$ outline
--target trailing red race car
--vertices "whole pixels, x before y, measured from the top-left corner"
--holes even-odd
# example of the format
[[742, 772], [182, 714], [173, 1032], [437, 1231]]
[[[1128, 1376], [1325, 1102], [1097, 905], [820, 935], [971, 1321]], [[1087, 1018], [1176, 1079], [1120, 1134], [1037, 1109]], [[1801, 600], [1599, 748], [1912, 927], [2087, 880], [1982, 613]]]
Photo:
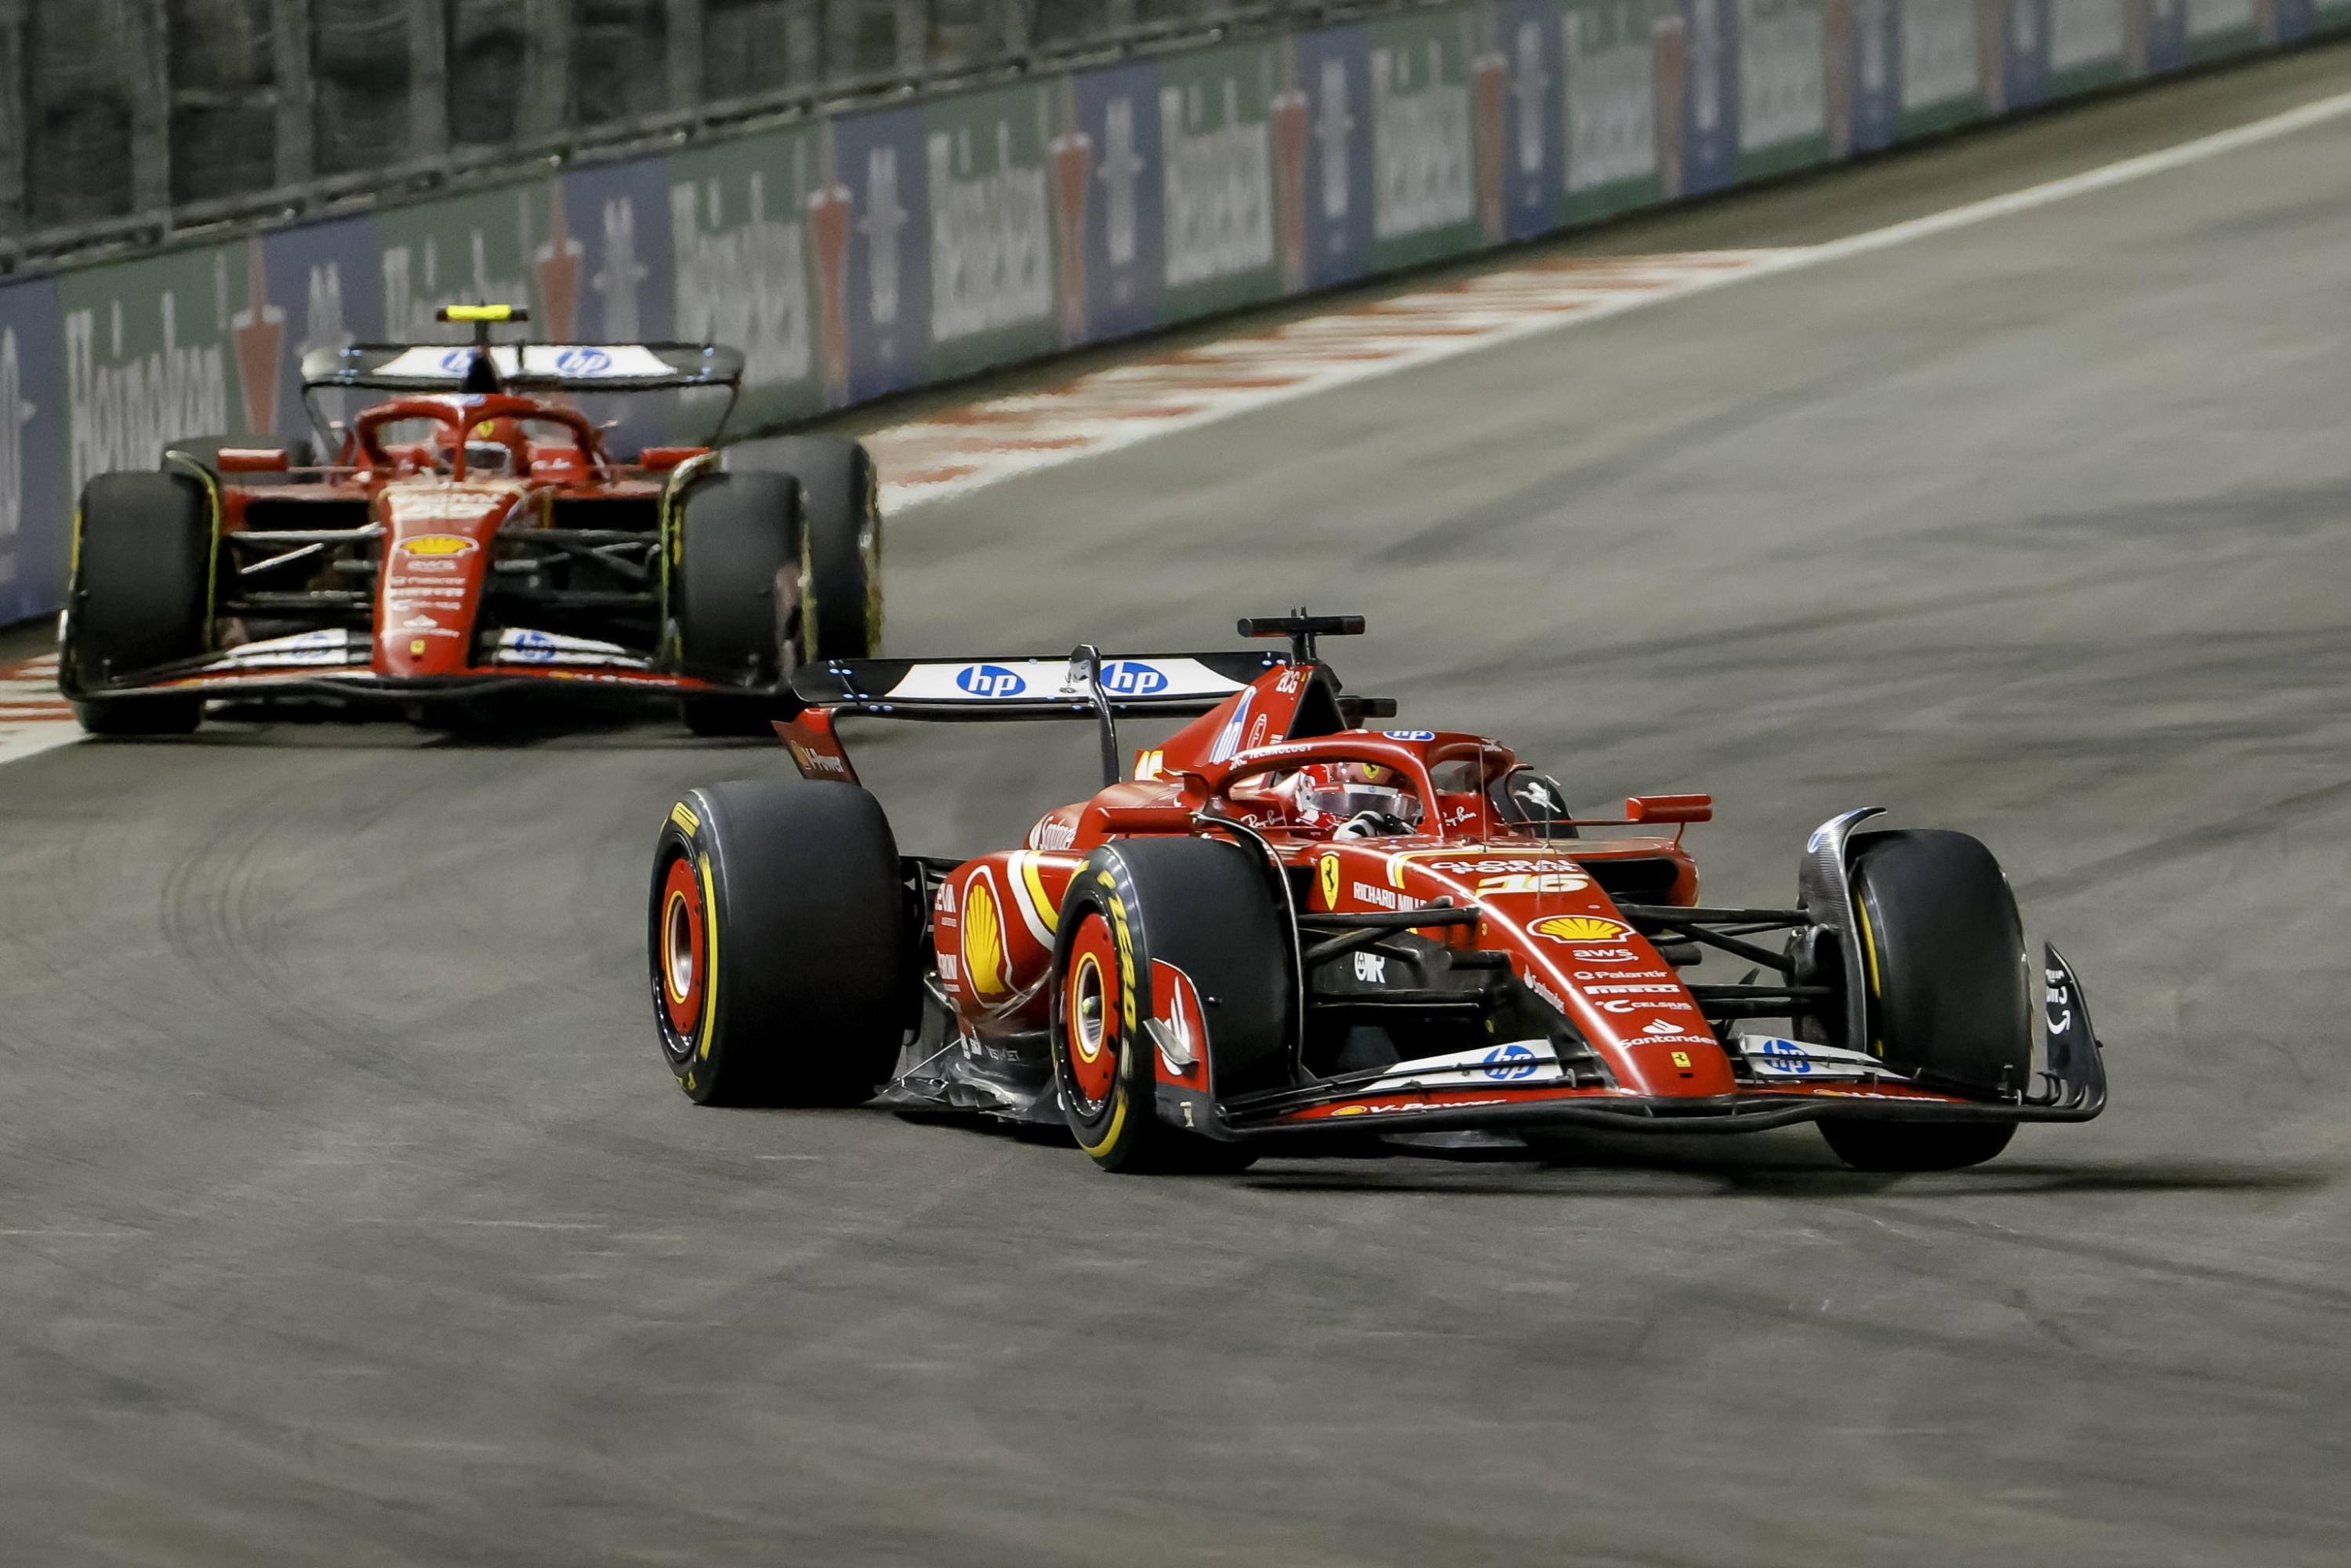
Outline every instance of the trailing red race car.
[[[947, 661], [836, 660], [797, 672], [807, 711], [778, 725], [804, 779], [699, 788], [676, 803], [661, 834], [650, 892], [653, 1002], [663, 1056], [687, 1094], [703, 1103], [858, 1103], [876, 1090], [893, 1105], [1063, 1123], [1095, 1160], [1114, 1170], [1237, 1168], [1262, 1154], [1361, 1148], [1367, 1135], [1464, 1130], [1520, 1134], [1569, 1128], [1729, 1134], [1814, 1120], [1844, 1161], [1881, 1171], [1960, 1167], [1997, 1155], [2020, 1122], [2089, 1120], [2106, 1098], [2100, 1052], [2076, 981], [2053, 947], [2044, 950], [2041, 1066], [2035, 1067], [2034, 988], [2015, 902], [1990, 851], [1957, 831], [1858, 830], [1877, 810], [1849, 810], [1820, 827], [1803, 850], [1792, 908], [1708, 907], [1682, 830], [1712, 815], [1707, 796], [1635, 797], [1621, 820], [1573, 821], [1558, 787], [1498, 742], [1464, 732], [1363, 729], [1394, 705], [1349, 695], [1314, 651], [1316, 636], [1360, 632], [1357, 617], [1242, 621], [1242, 635], [1290, 638], [1290, 653]], [[833, 725], [840, 714], [945, 720], [1091, 716], [1100, 725], [1106, 785], [1090, 800], [1046, 812], [1020, 846], [963, 861], [900, 856], [881, 806], [859, 783]], [[1120, 779], [1119, 719], [1197, 716]], [[1685, 973], [1710, 955], [1748, 972], [1736, 982], [1701, 983]]]
[[313, 467], [308, 443], [208, 437], [174, 443], [156, 473], [105, 473], [87, 485], [76, 517], [74, 565], [61, 631], [60, 685], [85, 727], [98, 733], [183, 733], [197, 727], [208, 699], [292, 696], [399, 704], [419, 719], [513, 692], [679, 700], [696, 730], [737, 730], [789, 704], [789, 674], [801, 660], [874, 653], [880, 633], [880, 525], [872, 461], [854, 441], [814, 436], [765, 444], [767, 468], [705, 446], [653, 446], [617, 455], [576, 399], [625, 392], [699, 392], [733, 405], [744, 361], [734, 350], [691, 344], [491, 345], [490, 328], [528, 319], [519, 308], [449, 307], [441, 319], [475, 324], [475, 345], [366, 345], [315, 351], [303, 363], [306, 400], [319, 388], [365, 388], [399, 394], [324, 431], [340, 442], [332, 463]]

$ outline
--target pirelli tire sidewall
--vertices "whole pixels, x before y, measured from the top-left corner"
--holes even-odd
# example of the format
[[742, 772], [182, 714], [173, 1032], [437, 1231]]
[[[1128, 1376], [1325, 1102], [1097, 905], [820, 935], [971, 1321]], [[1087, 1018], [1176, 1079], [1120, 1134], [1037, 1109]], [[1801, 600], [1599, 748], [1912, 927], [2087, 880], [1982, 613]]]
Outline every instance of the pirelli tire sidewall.
[[[1096, 1162], [1112, 1170], [1167, 1172], [1238, 1169], [1253, 1156], [1245, 1146], [1218, 1143], [1161, 1118], [1155, 1044], [1144, 1026], [1159, 1009], [1152, 960], [1160, 958], [1188, 976], [1204, 1007], [1211, 1092], [1259, 1086], [1284, 1061], [1291, 1040], [1294, 991], [1284, 914], [1269, 877], [1239, 846], [1196, 837], [1123, 840], [1094, 850], [1071, 880], [1058, 924], [1052, 988], [1051, 1040], [1057, 1087], [1072, 1135]], [[1090, 1095], [1080, 1082], [1071, 1009], [1072, 960], [1096, 920], [1107, 925], [1120, 998], [1113, 1024], [1117, 1066], [1108, 1096]]]
[[[744, 781], [691, 789], [674, 804], [659, 832], [648, 898], [649, 996], [663, 1056], [682, 1090], [700, 1104], [842, 1105], [862, 1103], [889, 1076], [903, 1038], [914, 978], [906, 932], [907, 906], [893, 839], [877, 801], [860, 787], [833, 783]], [[699, 899], [687, 925], [699, 943], [698, 966], [690, 984], [675, 984], [677, 894]]]
[[[1056, 1086], [1070, 1130], [1081, 1149], [1108, 1169], [1142, 1169], [1155, 1143], [1156, 1078], [1149, 1040], [1141, 1024], [1152, 1012], [1148, 956], [1137, 939], [1140, 907], [1133, 878], [1114, 845], [1094, 850], [1071, 881], [1060, 914], [1052, 981], [1051, 1035]], [[1116, 1061], [1110, 1093], [1096, 1099], [1080, 1088], [1071, 1057], [1074, 1021], [1069, 1009], [1071, 967], [1080, 935], [1094, 918], [1108, 925], [1119, 1004], [1103, 1021]]]

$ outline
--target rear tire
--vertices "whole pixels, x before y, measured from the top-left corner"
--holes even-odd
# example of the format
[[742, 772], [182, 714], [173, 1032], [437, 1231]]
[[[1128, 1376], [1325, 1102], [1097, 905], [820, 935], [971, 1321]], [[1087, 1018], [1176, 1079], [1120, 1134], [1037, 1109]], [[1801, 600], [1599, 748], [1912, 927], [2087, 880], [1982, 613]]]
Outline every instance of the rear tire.
[[708, 1104], [851, 1105], [863, 1102], [889, 1076], [914, 1004], [905, 896], [893, 836], [877, 801], [862, 788], [832, 783], [746, 781], [696, 789], [673, 808], [656, 847], [649, 912], [649, 957], [656, 1031], [664, 1060], [688, 1097]]
[[1144, 1026], [1168, 1000], [1155, 994], [1154, 962], [1182, 970], [1200, 1001], [1210, 1092], [1219, 1095], [1277, 1081], [1290, 1059], [1296, 1000], [1284, 912], [1263, 869], [1240, 847], [1203, 838], [1124, 840], [1095, 851], [1074, 877], [1063, 906], [1054, 971], [1051, 1033], [1057, 1088], [1075, 1141], [1104, 1169], [1132, 1173], [1239, 1171], [1258, 1157], [1251, 1145], [1225, 1143], [1167, 1124], [1158, 1111], [1157, 1049]]
[[881, 649], [883, 609], [880, 570], [882, 528], [876, 470], [869, 453], [854, 440], [834, 436], [795, 436], [762, 444], [777, 467], [792, 475], [799, 485], [802, 549], [799, 647], [802, 661], [872, 656]]
[[797, 491], [789, 476], [758, 471], [712, 474], [695, 483], [679, 507], [678, 536], [670, 540], [669, 613], [677, 630], [677, 660], [682, 671], [722, 684], [763, 692], [773, 690], [796, 661], [789, 634], [797, 608], [799, 575], [799, 535]]
[[[2029, 1083], [2032, 1028], [2022, 923], [2011, 891], [1991, 852], [1970, 835], [1936, 829], [1862, 833], [1853, 839], [1852, 884], [1868, 996], [1868, 1039], [1860, 1044], [1897, 1070], [1920, 1074], [1928, 1084], [1982, 1094], [2016, 1092]], [[2013, 1124], [1851, 1121], [1823, 1120], [1822, 1131], [1839, 1157], [1859, 1168], [1887, 1171], [1948, 1169], [1980, 1163], [1998, 1154], [2013, 1134]]]
[[2010, 1143], [2016, 1130], [2013, 1123], [1926, 1123], [1823, 1119], [1819, 1124], [1823, 1136], [1839, 1159], [1855, 1169], [1873, 1172], [1918, 1172], [1963, 1168], [1986, 1162], [2000, 1154]]
[[93, 734], [186, 734], [201, 722], [202, 697], [111, 697], [96, 695], [113, 683], [202, 653], [205, 648], [214, 538], [211, 503], [198, 480], [185, 474], [132, 473], [100, 474], [85, 486], [78, 516], [74, 573], [68, 591], [69, 611], [60, 661], [60, 684], [84, 728]]

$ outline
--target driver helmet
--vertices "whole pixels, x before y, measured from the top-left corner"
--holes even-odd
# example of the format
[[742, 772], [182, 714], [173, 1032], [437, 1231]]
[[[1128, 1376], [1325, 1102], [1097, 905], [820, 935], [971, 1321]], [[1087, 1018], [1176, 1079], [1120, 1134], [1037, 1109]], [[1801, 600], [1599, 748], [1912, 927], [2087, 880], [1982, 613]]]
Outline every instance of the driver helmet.
[[1301, 769], [1290, 785], [1293, 803], [1307, 826], [1344, 824], [1367, 812], [1413, 827], [1420, 822], [1424, 809], [1416, 794], [1402, 787], [1402, 777], [1394, 769], [1368, 762], [1312, 763]]

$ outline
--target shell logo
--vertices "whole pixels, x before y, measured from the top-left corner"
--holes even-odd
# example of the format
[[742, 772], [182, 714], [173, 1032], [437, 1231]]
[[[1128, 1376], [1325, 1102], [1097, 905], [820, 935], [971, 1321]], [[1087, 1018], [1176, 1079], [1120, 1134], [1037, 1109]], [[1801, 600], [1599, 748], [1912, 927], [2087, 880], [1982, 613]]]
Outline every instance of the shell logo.
[[462, 537], [444, 535], [424, 535], [403, 540], [399, 547], [404, 553], [432, 557], [452, 556], [470, 552], [478, 548], [475, 540]]
[[984, 878], [976, 878], [967, 886], [961, 942], [966, 974], [975, 992], [984, 999], [1000, 997], [1009, 989], [1004, 979], [1005, 948], [1001, 916], [991, 884]]
[[1559, 915], [1537, 922], [1531, 928], [1534, 934], [1561, 943], [1615, 942], [1626, 939], [1634, 934], [1631, 927], [1615, 920], [1588, 915]]
[[1339, 856], [1334, 853], [1327, 853], [1321, 857], [1318, 865], [1319, 884], [1325, 909], [1334, 909], [1338, 906], [1341, 880], [1341, 863]]

